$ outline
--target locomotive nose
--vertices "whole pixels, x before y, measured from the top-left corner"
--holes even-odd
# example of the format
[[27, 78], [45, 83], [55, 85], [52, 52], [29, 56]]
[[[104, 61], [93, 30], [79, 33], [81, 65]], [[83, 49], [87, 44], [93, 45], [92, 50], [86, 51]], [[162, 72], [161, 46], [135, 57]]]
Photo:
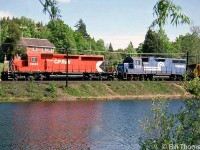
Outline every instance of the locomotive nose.
[[103, 61], [98, 61], [96, 65], [96, 68], [98, 72], [104, 72], [104, 70], [105, 66]]

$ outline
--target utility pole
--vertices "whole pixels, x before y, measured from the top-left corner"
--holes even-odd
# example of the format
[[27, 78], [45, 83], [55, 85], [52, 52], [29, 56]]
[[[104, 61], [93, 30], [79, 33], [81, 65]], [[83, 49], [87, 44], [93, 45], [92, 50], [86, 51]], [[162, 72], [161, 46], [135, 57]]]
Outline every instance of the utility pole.
[[66, 60], [67, 58], [66, 67], [66, 87], [68, 87], [68, 60], [69, 62], [68, 55], [68, 48], [66, 48], [67, 57]]
[[1, 29], [2, 31], [1, 26], [1, 22], [2, 18], [0, 18], [0, 48], [1, 46]]
[[189, 52], [187, 52], [187, 56], [186, 61], [187, 61], [186, 68], [186, 72], [188, 70], [189, 58]]

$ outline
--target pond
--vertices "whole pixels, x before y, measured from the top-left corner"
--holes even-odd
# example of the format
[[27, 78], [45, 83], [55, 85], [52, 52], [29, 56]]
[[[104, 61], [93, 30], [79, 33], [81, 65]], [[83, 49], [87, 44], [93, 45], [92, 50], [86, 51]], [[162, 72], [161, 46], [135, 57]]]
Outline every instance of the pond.
[[[78, 150], [90, 148], [92, 150], [131, 150], [138, 150], [139, 148], [138, 139], [143, 131], [140, 122], [145, 116], [151, 116], [151, 107], [152, 101], [138, 100], [131, 101], [99, 101], [65, 102], [40, 102], [18, 103], [0, 103], [0, 150], [15, 149], [61, 149]], [[184, 105], [180, 100], [174, 100], [170, 102], [169, 112], [177, 112], [178, 108]]]

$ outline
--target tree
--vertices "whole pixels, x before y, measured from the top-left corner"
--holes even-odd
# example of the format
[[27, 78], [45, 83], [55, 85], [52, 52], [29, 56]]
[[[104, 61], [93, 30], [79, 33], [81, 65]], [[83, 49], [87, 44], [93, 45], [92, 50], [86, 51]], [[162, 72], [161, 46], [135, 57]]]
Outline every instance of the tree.
[[5, 40], [2, 45], [4, 53], [7, 55], [8, 60], [9, 60], [14, 57], [17, 53], [18, 49], [17, 48], [17, 44], [21, 37], [21, 32], [18, 25], [14, 22], [10, 22], [8, 28], [8, 36]]
[[189, 58], [189, 64], [200, 63], [200, 45], [199, 47], [200, 39], [200, 34], [199, 27], [192, 27], [191, 29], [191, 33], [187, 33], [187, 34], [183, 36], [184, 35], [179, 36], [173, 44], [176, 51], [177, 52], [181, 53], [185, 53], [189, 52], [189, 56], [192, 56], [190, 57]]
[[89, 44], [88, 44], [86, 39], [84, 39], [84, 38], [80, 32], [75, 32], [75, 39], [77, 47], [77, 49], [82, 50], [88, 50], [89, 48]]
[[86, 39], [88, 39], [90, 37], [87, 32], [86, 28], [86, 24], [84, 23], [82, 19], [80, 19], [75, 26], [75, 27], [78, 29], [74, 31], [81, 33], [82, 36]]
[[90, 38], [89, 42], [90, 44], [90, 50], [94, 50], [92, 51], [98, 50], [95, 39], [94, 38]]
[[23, 37], [33, 38], [37, 38], [39, 35], [39, 33], [36, 27], [36, 26], [35, 22], [31, 19], [27, 18], [23, 16], [19, 19], [17, 18], [13, 18], [13, 21], [17, 24], [18, 24], [21, 31]]
[[42, 39], [49, 39], [50, 40], [52, 35], [51, 32], [51, 30], [46, 26], [45, 26], [40, 29], [42, 30], [39, 30], [39, 34], [38, 37]]
[[163, 27], [167, 22], [170, 16], [171, 21], [171, 24], [174, 25], [184, 24], [185, 23], [190, 24], [191, 22], [188, 16], [184, 13], [182, 11], [181, 7], [173, 3], [172, 0], [158, 0], [158, 1], [153, 8], [154, 13], [157, 17], [152, 23], [150, 27], [155, 27], [157, 24], [161, 30]]
[[8, 28], [9, 24], [11, 21], [9, 17], [5, 18], [4, 16], [4, 18], [0, 20], [1, 28], [1, 30], [0, 35], [1, 33], [0, 37], [0, 39], [1, 37], [0, 42], [6, 41], [5, 40], [8, 36]]
[[49, 15], [51, 20], [53, 19], [60, 18], [61, 17], [60, 12], [60, 10], [57, 5], [58, 4], [56, 0], [48, 0], [42, 1], [44, 0], [39, 0], [39, 1], [43, 7], [43, 12], [46, 14], [47, 11]]
[[[70, 49], [76, 48], [76, 43], [74, 38], [72, 29], [67, 26], [62, 20], [58, 19], [53, 19], [55, 20], [51, 20], [48, 24], [47, 27], [50, 32], [49, 37], [48, 39], [58, 48], [72, 48]], [[66, 53], [61, 51], [60, 51], [60, 53]]]
[[97, 45], [97, 49], [100, 51], [105, 51], [106, 47], [105, 49], [105, 45], [103, 39], [99, 39], [99, 41], [98, 39], [96, 43]]
[[135, 56], [137, 55], [135, 55], [137, 52], [135, 48], [134, 48], [132, 43], [131, 40], [128, 46], [125, 50], [126, 56], [128, 54], [129, 55], [133, 55], [133, 54], [130, 53], [134, 53], [134, 55]]
[[109, 52], [113, 52], [113, 48], [111, 43], [110, 42], [108, 49]]
[[150, 29], [149, 29], [145, 37], [145, 40], [142, 48], [142, 52], [147, 53], [163, 53], [170, 52], [171, 48], [171, 44], [168, 37], [167, 36], [164, 32], [165, 31], [161, 30], [158, 32], [154, 31]]
[[145, 43], [140, 43], [136, 50], [138, 53], [142, 53], [143, 44]]

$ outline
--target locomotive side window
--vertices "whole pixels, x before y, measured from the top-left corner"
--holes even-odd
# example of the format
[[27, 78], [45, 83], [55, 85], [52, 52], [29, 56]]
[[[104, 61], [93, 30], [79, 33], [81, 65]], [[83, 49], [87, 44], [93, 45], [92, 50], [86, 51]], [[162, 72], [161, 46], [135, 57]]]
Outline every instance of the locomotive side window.
[[172, 60], [173, 63], [180, 63], [185, 64], [187, 62], [184, 60]]
[[156, 62], [165, 62], [165, 59], [155, 59]]
[[143, 57], [142, 60], [142, 62], [149, 62], [149, 59], [147, 57]]
[[140, 60], [136, 60], [135, 65], [140, 65]]
[[173, 63], [179, 63], [179, 61], [177, 60], [172, 60]]
[[37, 62], [37, 58], [35, 57], [31, 57], [31, 61], [32, 63], [36, 63]]
[[181, 63], [185, 64], [187, 62], [184, 60], [180, 60], [180, 64]]

